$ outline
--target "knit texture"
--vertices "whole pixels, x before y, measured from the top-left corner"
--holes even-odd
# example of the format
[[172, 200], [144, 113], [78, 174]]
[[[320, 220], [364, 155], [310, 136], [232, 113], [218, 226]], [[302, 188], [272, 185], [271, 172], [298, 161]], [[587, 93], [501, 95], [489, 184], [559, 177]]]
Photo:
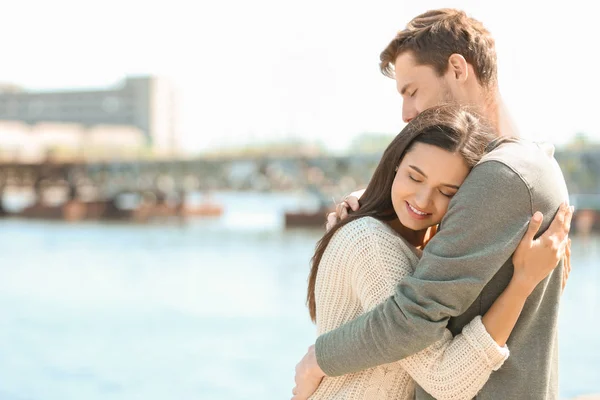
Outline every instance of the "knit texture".
[[[479, 316], [465, 326], [462, 333], [453, 338], [451, 332], [446, 330], [443, 338], [422, 351], [397, 362], [342, 376], [325, 378], [311, 399], [414, 399], [415, 382], [438, 400], [472, 399], [487, 381], [491, 373], [499, 368], [509, 355], [508, 349], [497, 345], [487, 332]], [[317, 314], [317, 330], [320, 335], [336, 328], [368, 311], [392, 295], [396, 284], [411, 273], [418, 262], [418, 251], [408, 244], [386, 224], [370, 217], [364, 217], [347, 224], [336, 232], [323, 255], [317, 275], [315, 290]]]

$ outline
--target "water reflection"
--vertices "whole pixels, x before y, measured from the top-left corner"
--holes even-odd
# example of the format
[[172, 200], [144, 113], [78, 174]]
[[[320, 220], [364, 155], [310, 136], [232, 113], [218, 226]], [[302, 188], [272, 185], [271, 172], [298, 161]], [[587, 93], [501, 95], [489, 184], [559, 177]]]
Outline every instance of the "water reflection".
[[[316, 335], [304, 305], [307, 267], [320, 231], [283, 231], [278, 212], [298, 200], [259, 197], [233, 200], [224, 196], [234, 207], [220, 220], [199, 221], [181, 225], [127, 225], [86, 223], [70, 224], [9, 220], [0, 222], [0, 310], [0, 377], [0, 399], [87, 399], [275, 399], [288, 398], [293, 382], [293, 367]], [[594, 237], [586, 242], [574, 241], [574, 269], [565, 293], [561, 314], [561, 394], [566, 397], [600, 391], [596, 373], [600, 368], [599, 308], [600, 266], [600, 240]]]

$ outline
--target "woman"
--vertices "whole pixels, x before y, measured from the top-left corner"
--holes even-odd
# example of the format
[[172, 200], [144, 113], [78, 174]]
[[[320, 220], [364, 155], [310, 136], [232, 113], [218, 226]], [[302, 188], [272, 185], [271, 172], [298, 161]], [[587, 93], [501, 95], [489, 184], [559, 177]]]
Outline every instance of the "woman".
[[[457, 191], [471, 169], [491, 147], [501, 144], [491, 127], [472, 112], [456, 106], [440, 106], [425, 111], [409, 123], [387, 148], [367, 188], [361, 198], [361, 207], [358, 211], [333, 227], [318, 243], [310, 271], [307, 301], [311, 317], [316, 322], [319, 335], [339, 326], [376, 306], [392, 294], [397, 282], [413, 272], [429, 228], [436, 226], [445, 214], [450, 200]], [[509, 354], [506, 343], [528, 295], [558, 264], [554, 253], [549, 250], [533, 250], [528, 247], [536, 232], [530, 229], [513, 257], [515, 268], [511, 283], [483, 317], [476, 317], [454, 339], [447, 329], [444, 338], [421, 352], [397, 362], [339, 377], [326, 377], [311, 399], [413, 399], [415, 382], [437, 399], [472, 399], [483, 386], [492, 372], [499, 369]], [[569, 213], [564, 205], [560, 212]], [[537, 212], [533, 219], [542, 217]]]

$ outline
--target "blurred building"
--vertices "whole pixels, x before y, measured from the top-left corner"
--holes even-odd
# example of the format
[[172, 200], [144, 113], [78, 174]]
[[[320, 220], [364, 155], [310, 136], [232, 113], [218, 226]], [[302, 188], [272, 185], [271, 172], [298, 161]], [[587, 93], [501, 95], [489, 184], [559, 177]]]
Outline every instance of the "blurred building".
[[[175, 93], [168, 81], [156, 77], [143, 76], [126, 78], [119, 86], [89, 90], [25, 91], [14, 85], [0, 85], [0, 120], [20, 122], [33, 127], [42, 124], [77, 124], [83, 127], [84, 131], [95, 137], [93, 142], [97, 142], [103, 130], [107, 132], [113, 131], [114, 136], [115, 127], [136, 128], [141, 132], [141, 145], [163, 152], [169, 152], [175, 150], [177, 146]], [[125, 141], [131, 143], [131, 137]]]

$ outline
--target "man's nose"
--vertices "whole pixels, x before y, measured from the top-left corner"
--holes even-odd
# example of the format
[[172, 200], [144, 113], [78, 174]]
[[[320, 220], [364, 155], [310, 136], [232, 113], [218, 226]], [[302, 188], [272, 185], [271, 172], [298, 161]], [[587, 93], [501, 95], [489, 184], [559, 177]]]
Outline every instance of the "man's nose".
[[404, 123], [408, 123], [413, 119], [415, 118], [417, 114], [416, 109], [413, 108], [415, 107], [408, 106], [404, 103], [403, 108], [402, 116]]

